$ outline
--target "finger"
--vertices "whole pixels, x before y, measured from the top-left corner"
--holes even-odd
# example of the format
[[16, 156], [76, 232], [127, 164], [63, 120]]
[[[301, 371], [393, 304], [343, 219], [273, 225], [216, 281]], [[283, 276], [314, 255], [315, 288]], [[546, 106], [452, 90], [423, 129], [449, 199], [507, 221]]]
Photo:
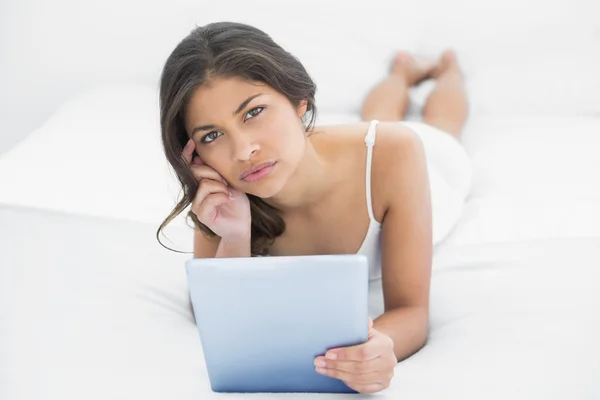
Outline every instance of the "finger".
[[218, 193], [214, 194], [211, 194], [204, 199], [204, 201], [197, 207], [191, 209], [196, 215], [199, 221], [207, 225], [210, 225], [215, 222], [215, 220], [218, 214], [218, 207], [226, 203], [230, 200], [228, 196], [222, 193]]
[[375, 393], [383, 390], [389, 387], [389, 382], [385, 383], [380, 383], [362, 384], [358, 384], [346, 383], [351, 389], [355, 390], [360, 393], [364, 394], [371, 393]]
[[221, 193], [212, 193], [208, 195], [203, 199], [203, 201], [192, 211], [197, 212], [197, 217], [204, 217], [214, 212], [214, 209], [226, 203], [231, 200], [227, 194]]
[[382, 383], [389, 379], [388, 373], [374, 372], [362, 374], [355, 374], [344, 371], [337, 370], [323, 369], [317, 369], [317, 372], [323, 375], [341, 380], [351, 385], [366, 385], [376, 383]]
[[198, 182], [204, 179], [208, 179], [221, 182], [225, 185], [228, 185], [227, 181], [216, 171], [212, 168], [204, 164], [202, 165], [192, 165], [191, 170], [193, 175]]
[[393, 366], [386, 362], [381, 356], [374, 359], [365, 361], [349, 361], [329, 360], [323, 357], [317, 357], [314, 362], [315, 366], [327, 369], [332, 369], [357, 374], [361, 374], [375, 372], [387, 371]]
[[195, 149], [195, 142], [191, 139], [189, 139], [185, 146], [183, 148], [182, 154], [184, 158], [184, 159], [188, 165], [191, 164], [192, 160], [192, 156]]
[[192, 164], [197, 165], [204, 165], [204, 163], [200, 157], [198, 156], [194, 156], [192, 163]]
[[334, 360], [361, 361], [372, 360], [388, 350], [389, 344], [384, 340], [386, 336], [379, 334], [376, 330], [374, 333], [365, 343], [353, 346], [339, 348], [328, 350], [325, 356], [327, 359]]
[[[229, 200], [229, 191], [223, 184], [219, 182], [206, 179], [202, 181], [200, 187], [197, 191], [192, 201], [191, 208], [194, 213], [200, 218], [205, 212], [206, 207], [204, 204], [205, 200], [211, 195], [220, 194], [224, 196], [224, 200]], [[223, 203], [219, 203], [217, 206]]]
[[194, 197], [193, 202], [194, 203], [200, 204], [209, 194], [222, 193], [229, 196], [229, 189], [221, 182], [210, 179], [203, 179], [200, 183], [199, 187]]

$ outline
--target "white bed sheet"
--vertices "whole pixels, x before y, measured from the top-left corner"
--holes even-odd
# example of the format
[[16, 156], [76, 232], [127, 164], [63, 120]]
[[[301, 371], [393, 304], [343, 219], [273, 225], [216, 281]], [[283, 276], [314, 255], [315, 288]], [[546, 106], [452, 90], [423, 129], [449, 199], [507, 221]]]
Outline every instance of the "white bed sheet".
[[470, 120], [463, 135], [463, 143], [472, 160], [474, 176], [471, 192], [463, 210], [462, 218], [443, 244], [448, 246], [494, 242], [524, 241], [539, 238], [564, 237], [600, 237], [600, 159], [597, 155], [600, 144], [600, 118], [588, 117], [507, 116], [503, 117], [489, 117], [479, 116]]
[[[201, 347], [189, 301], [183, 263], [188, 255], [166, 252], [154, 242], [152, 225], [115, 219], [77, 216], [3, 205], [0, 209], [0, 239], [3, 244], [0, 254], [0, 301], [2, 372], [2, 398], [9, 400], [132, 399], [267, 399], [289, 397], [281, 395], [216, 395], [211, 392], [203, 360]], [[384, 399], [561, 399], [596, 399], [600, 394], [600, 312], [600, 268], [600, 238], [557, 238], [525, 242], [454, 246], [435, 252], [431, 302], [431, 336], [426, 348], [398, 365], [392, 386], [377, 397]], [[352, 396], [310, 395], [312, 399], [347, 398]], [[187, 231], [177, 231], [185, 238]]]
[[[160, 65], [174, 45], [195, 25], [223, 18], [257, 24], [300, 58], [318, 83], [317, 99], [323, 123], [354, 122], [364, 94], [387, 69], [386, 61], [395, 47], [433, 55], [449, 45], [457, 49], [465, 69], [473, 113], [463, 138], [474, 163], [475, 181], [460, 222], [444, 243], [436, 248], [432, 292], [432, 337], [427, 347], [399, 366], [393, 386], [379, 398], [512, 399], [600, 399], [598, 384], [598, 239], [600, 235], [599, 182], [600, 161], [595, 154], [600, 138], [597, 94], [600, 88], [597, 9], [593, 2], [504, 0], [488, 3], [469, 0], [456, 4], [436, 0], [416, 3], [378, 2], [375, 7], [349, 7], [347, 1], [309, 2], [311, 29], [306, 29], [306, 18], [289, 19], [289, 10], [270, 0], [248, 7], [243, 4], [178, 0], [174, 3], [110, 0], [95, 7], [72, 0], [31, 3], [27, 0], [8, 3], [7, 37], [15, 38], [0, 46], [7, 62], [0, 67], [6, 88], [2, 96], [10, 134], [22, 136], [23, 116], [36, 121], [60, 107], [56, 102], [100, 83], [106, 97], [84, 94], [64, 106], [13, 150], [0, 156], [0, 256], [0, 399], [147, 398], [279, 398], [283, 396], [214, 396], [209, 390], [187, 296], [182, 265], [187, 256], [168, 253], [154, 243], [153, 230], [168, 212], [178, 191], [161, 159], [157, 128], [155, 89]], [[179, 219], [168, 233], [176, 249], [191, 250], [190, 233]], [[110, 79], [146, 84], [110, 86]], [[417, 102], [422, 104], [426, 90], [415, 90]], [[341, 6], [344, 16], [329, 24]], [[364, 23], [376, 21], [365, 34]]]

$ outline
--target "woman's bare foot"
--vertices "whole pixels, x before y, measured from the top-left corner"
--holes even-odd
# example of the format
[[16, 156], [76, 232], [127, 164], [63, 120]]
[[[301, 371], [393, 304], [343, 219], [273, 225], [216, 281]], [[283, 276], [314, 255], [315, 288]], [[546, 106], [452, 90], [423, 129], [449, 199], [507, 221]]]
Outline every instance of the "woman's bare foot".
[[462, 72], [460, 66], [458, 62], [456, 53], [452, 50], [449, 49], [444, 51], [438, 60], [435, 66], [432, 70], [431, 75], [432, 78], [437, 79], [440, 77], [439, 76], [445, 73], [459, 73], [462, 77]]
[[406, 80], [407, 85], [410, 87], [418, 84], [424, 80], [432, 77], [433, 72], [438, 68], [439, 61], [432, 60], [418, 59], [408, 52], [402, 51], [396, 52], [390, 71], [391, 74], [402, 75]]

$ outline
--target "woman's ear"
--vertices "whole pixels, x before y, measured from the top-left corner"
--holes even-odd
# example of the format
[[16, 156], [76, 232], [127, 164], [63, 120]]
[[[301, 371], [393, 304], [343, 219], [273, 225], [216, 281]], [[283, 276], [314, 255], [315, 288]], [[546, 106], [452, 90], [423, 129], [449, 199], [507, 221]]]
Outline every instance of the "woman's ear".
[[307, 100], [301, 100], [297, 108], [297, 113], [298, 117], [302, 118], [305, 114], [307, 110], [307, 104], [308, 104]]

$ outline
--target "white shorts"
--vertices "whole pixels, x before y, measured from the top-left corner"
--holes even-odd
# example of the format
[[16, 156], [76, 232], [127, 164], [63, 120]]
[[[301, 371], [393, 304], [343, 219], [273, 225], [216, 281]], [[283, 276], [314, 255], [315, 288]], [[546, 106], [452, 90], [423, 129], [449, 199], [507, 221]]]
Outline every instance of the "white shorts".
[[401, 123], [413, 130], [422, 140], [427, 161], [430, 185], [432, 207], [433, 241], [434, 246], [444, 240], [456, 225], [462, 214], [465, 202], [469, 195], [472, 186], [473, 172], [471, 160], [464, 147], [454, 136], [428, 124], [417, 121], [402, 121]]

